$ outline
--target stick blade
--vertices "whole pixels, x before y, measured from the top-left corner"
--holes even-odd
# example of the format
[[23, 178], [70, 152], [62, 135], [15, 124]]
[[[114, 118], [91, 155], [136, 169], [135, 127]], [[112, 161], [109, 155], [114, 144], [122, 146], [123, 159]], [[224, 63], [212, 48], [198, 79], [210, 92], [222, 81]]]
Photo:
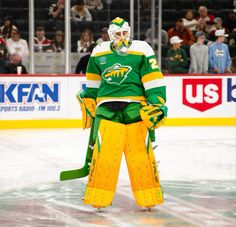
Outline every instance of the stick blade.
[[88, 176], [89, 172], [89, 167], [87, 166], [82, 167], [84, 168], [72, 170], [62, 171], [60, 174], [60, 179], [61, 181], [70, 180], [81, 178]]

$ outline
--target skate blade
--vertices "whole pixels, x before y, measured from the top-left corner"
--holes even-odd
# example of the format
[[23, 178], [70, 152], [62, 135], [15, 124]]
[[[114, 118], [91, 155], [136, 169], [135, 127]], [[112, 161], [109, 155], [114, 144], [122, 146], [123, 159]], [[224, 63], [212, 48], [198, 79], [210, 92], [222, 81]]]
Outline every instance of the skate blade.
[[93, 205], [92, 207], [96, 209], [97, 209], [98, 212], [102, 212], [104, 210], [105, 206], [101, 206]]
[[155, 207], [154, 205], [150, 206], [146, 206], [144, 207], [146, 211], [150, 212], [151, 210], [151, 209]]

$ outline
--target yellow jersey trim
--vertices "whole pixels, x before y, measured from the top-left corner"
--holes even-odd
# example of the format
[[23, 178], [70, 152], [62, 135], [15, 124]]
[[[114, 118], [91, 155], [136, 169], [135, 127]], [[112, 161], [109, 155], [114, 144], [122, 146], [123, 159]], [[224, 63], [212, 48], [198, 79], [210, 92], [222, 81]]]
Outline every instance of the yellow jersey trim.
[[153, 72], [146, 74], [141, 78], [143, 79], [141, 79], [143, 83], [151, 81], [156, 79], [160, 79], [164, 77], [163, 76], [162, 72]]
[[111, 54], [112, 52], [110, 49], [109, 51], [99, 52], [97, 53], [93, 56], [91, 57], [95, 57], [107, 54]]
[[96, 80], [100, 81], [101, 80], [101, 76], [98, 74], [90, 73], [86, 73], [86, 79], [89, 80]]
[[128, 54], [139, 55], [144, 55], [144, 53], [143, 52], [139, 52], [130, 50], [127, 51]]

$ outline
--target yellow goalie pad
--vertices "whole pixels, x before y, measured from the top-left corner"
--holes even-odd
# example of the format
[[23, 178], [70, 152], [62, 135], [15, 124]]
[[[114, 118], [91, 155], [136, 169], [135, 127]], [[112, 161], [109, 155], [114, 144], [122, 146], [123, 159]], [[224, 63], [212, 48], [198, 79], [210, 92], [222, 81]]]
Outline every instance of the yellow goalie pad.
[[144, 207], [150, 207], [159, 204], [163, 203], [163, 196], [159, 178], [158, 170], [152, 146], [148, 134], [147, 128], [143, 122], [139, 122], [127, 125], [126, 124], [127, 135], [127, 139], [125, 145], [124, 151], [129, 173], [132, 188], [136, 202], [139, 206]]
[[123, 124], [105, 120], [101, 120], [96, 141], [94, 148], [87, 187], [85, 192], [84, 201], [85, 204], [89, 204], [95, 207], [103, 207], [110, 206], [112, 202], [116, 188], [117, 182], [123, 150], [124, 145], [125, 141], [125, 125]]

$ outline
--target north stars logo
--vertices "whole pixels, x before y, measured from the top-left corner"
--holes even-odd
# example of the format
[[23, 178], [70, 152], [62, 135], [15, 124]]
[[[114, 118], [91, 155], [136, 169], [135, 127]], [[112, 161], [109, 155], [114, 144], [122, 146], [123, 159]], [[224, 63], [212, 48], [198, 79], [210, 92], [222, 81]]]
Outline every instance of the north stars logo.
[[107, 68], [102, 75], [102, 76], [106, 81], [107, 83], [111, 84], [115, 84], [119, 85], [127, 78], [128, 74], [131, 70], [132, 68], [129, 66], [123, 66], [117, 63], [111, 67]]

